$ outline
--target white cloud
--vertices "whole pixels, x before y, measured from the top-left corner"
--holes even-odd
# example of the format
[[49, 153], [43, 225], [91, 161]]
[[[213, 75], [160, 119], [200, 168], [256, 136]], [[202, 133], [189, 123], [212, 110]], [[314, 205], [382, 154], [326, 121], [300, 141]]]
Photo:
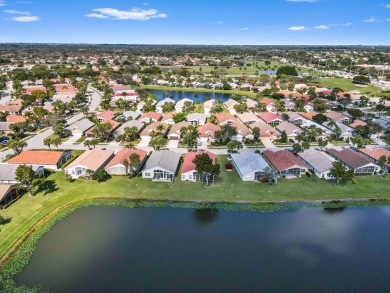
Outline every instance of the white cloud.
[[4, 10], [5, 13], [10, 14], [26, 15], [28, 15], [31, 13], [27, 11], [8, 10]]
[[390, 18], [386, 18], [385, 20], [386, 22], [390, 22]]
[[91, 17], [105, 18], [101, 16], [103, 15], [107, 18], [111, 18], [121, 20], [149, 20], [155, 18], [168, 18], [168, 14], [160, 13], [155, 9], [147, 9], [133, 8], [128, 11], [122, 11], [117, 9], [111, 8], [97, 8], [92, 10], [99, 13], [98, 14], [94, 13], [86, 16]]
[[384, 6], [387, 8], [390, 8], [390, 4]]
[[212, 24], [222, 24], [224, 22], [220, 21], [217, 21]]
[[294, 27], [289, 27], [288, 30], [294, 31], [298, 31], [305, 30], [305, 26], [292, 26]]
[[331, 29], [330, 28], [330, 26], [324, 25], [318, 25], [320, 26], [315, 26], [314, 29], [325, 30]]
[[236, 30], [241, 31], [246, 31], [250, 29], [248, 28], [239, 28]]
[[11, 20], [19, 22], [32, 22], [39, 21], [40, 19], [40, 17], [36, 16], [21, 16], [17, 17], [14, 17], [9, 20]]
[[379, 20], [375, 17], [371, 17], [369, 18], [364, 20], [364, 22], [369, 23], [379, 22], [377, 21]]
[[7, 5], [5, 0], [0, 0], [0, 7], [5, 6]]
[[318, 0], [285, 0], [288, 2], [301, 2], [312, 3], [320, 1]]
[[92, 13], [90, 14], [85, 15], [88, 17], [95, 18], [99, 18], [101, 19], [108, 18], [108, 17], [102, 14]]

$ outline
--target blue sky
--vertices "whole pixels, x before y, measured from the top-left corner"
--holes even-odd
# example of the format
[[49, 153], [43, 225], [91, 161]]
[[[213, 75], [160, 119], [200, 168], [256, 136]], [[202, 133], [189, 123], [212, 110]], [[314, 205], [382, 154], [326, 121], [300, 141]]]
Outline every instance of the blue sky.
[[117, 43], [140, 44], [222, 44], [287, 45], [390, 45], [390, 0], [224, 0], [156, 0], [152, 1], [98, 0], [69, 0], [65, 1], [55, 0], [0, 0], [0, 42], [40, 42], [63, 43]]

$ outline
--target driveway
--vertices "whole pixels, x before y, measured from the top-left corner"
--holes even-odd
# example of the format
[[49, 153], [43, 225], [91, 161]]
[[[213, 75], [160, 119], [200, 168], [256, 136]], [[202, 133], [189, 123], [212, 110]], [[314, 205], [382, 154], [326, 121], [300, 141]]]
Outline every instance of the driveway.
[[150, 139], [141, 139], [140, 143], [138, 144], [137, 148], [144, 148], [148, 147], [148, 145], [150, 141]]
[[101, 97], [99, 93], [91, 88], [88, 88], [88, 91], [92, 91], [93, 92], [92, 95], [91, 102], [89, 106], [89, 112], [94, 113], [96, 108], [97, 108], [100, 103], [101, 99]]
[[261, 138], [261, 142], [264, 144], [265, 148], [276, 148], [276, 146], [271, 142], [269, 138]]
[[174, 148], [176, 148], [174, 149], [178, 148], [178, 146], [179, 140], [169, 140], [168, 145], [167, 143], [167, 148], [171, 149]]

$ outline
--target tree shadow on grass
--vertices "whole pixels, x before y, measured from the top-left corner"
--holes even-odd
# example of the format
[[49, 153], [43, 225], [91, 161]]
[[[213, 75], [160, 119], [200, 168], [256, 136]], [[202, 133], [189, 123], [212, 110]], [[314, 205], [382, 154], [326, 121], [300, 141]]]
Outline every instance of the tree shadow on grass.
[[43, 192], [43, 196], [45, 196], [51, 193], [58, 191], [59, 189], [57, 186], [57, 185], [54, 180], [45, 180], [39, 187], [37, 191], [35, 192], [38, 193]]

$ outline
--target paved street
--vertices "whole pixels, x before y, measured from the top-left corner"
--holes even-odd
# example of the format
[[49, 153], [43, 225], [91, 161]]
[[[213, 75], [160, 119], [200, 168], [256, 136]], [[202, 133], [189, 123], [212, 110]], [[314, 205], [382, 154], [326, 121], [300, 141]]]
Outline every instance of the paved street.
[[99, 93], [93, 89], [92, 88], [88, 88], [88, 92], [92, 92], [92, 97], [91, 102], [89, 106], [89, 112], [93, 113], [100, 103], [101, 99], [101, 97]]

